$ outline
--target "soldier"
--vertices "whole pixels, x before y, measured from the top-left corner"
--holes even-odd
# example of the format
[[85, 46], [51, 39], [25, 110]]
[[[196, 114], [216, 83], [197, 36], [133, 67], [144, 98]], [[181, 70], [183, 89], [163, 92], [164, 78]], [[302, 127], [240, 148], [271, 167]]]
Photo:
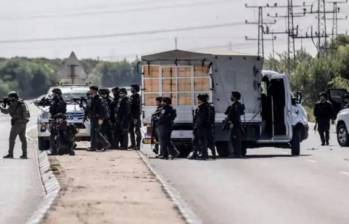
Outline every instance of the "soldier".
[[236, 157], [240, 157], [244, 155], [245, 155], [245, 153], [242, 148], [242, 126], [241, 117], [244, 113], [244, 105], [239, 102], [241, 95], [238, 91], [233, 91], [231, 97], [232, 105], [228, 107], [228, 108], [225, 114], [227, 115], [227, 120], [229, 125], [230, 131], [231, 140], [234, 150], [234, 156]]
[[8, 94], [9, 107], [7, 108], [0, 107], [1, 112], [5, 114], [9, 114], [11, 117], [11, 128], [9, 140], [9, 150], [7, 155], [2, 158], [13, 158], [13, 153], [16, 139], [18, 135], [22, 144], [22, 152], [21, 159], [27, 159], [27, 148], [26, 131], [26, 127], [30, 117], [29, 111], [23, 100], [19, 99], [18, 94], [13, 91]]
[[343, 105], [344, 103], [343, 109], [345, 109], [349, 108], [349, 94], [345, 94], [343, 98]]
[[320, 94], [320, 100], [315, 104], [314, 111], [314, 115], [316, 119], [317, 124], [317, 128], [319, 133], [322, 145], [329, 145], [329, 141], [330, 135], [329, 137], [330, 125], [330, 119], [334, 120], [335, 118], [335, 114], [334, 109], [332, 105], [327, 99], [327, 95], [325, 92], [321, 93]]
[[59, 155], [68, 154], [72, 156], [76, 155], [75, 154], [74, 150], [75, 146], [75, 136], [78, 132], [76, 128], [73, 124], [68, 124], [66, 120], [66, 116], [61, 113], [57, 113], [54, 118], [57, 125], [58, 134], [58, 138], [57, 151]]
[[208, 147], [211, 151], [212, 157], [214, 159], [216, 159], [216, 155], [215, 140], [215, 109], [213, 105], [211, 104], [210, 103], [209, 114], [209, 125], [210, 127], [208, 137]]
[[129, 133], [130, 133], [131, 146], [129, 147], [136, 150], [140, 150], [141, 138], [141, 129], [140, 131], [141, 125], [141, 98], [139, 94], [140, 89], [138, 85], [131, 85], [131, 90], [132, 94], [130, 98], [131, 116]]
[[[162, 97], [156, 97], [155, 101], [156, 103], [157, 108], [155, 112], [152, 114], [151, 118], [152, 134], [151, 139], [151, 143], [154, 143], [154, 139], [155, 140], [155, 144], [153, 150], [153, 151], [155, 154], [159, 154], [159, 138], [156, 131], [157, 126], [157, 122], [160, 114], [161, 114], [162, 107], [161, 102], [162, 104]], [[159, 156], [161, 156], [160, 154]]]
[[127, 91], [125, 88], [121, 88], [119, 92], [120, 97], [118, 103], [116, 107], [115, 116], [115, 121], [120, 128], [120, 133], [119, 131], [120, 137], [120, 149], [125, 150], [127, 150], [128, 146], [128, 135], [130, 119], [130, 106], [129, 99], [127, 95]]
[[91, 132], [91, 146], [90, 151], [93, 151], [100, 150], [104, 151], [110, 148], [110, 144], [106, 137], [103, 134], [101, 130], [103, 123], [106, 122], [107, 118], [107, 113], [105, 108], [99, 95], [98, 94], [98, 87], [96, 86], [91, 86], [90, 88], [91, 106], [90, 110]]
[[201, 94], [197, 96], [198, 102], [198, 106], [196, 110], [195, 110], [193, 122], [193, 133], [194, 137], [193, 142], [193, 147], [194, 151], [192, 156], [188, 159], [198, 159], [207, 160], [208, 158], [208, 152], [207, 152], [209, 136], [211, 131], [210, 116], [210, 106], [208, 103], [208, 95], [206, 94]]
[[111, 105], [111, 116], [112, 126], [113, 132], [112, 130], [114, 142], [113, 140], [112, 145], [112, 146], [114, 149], [118, 149], [120, 144], [120, 134], [121, 130], [119, 125], [120, 124], [116, 122], [115, 118], [117, 117], [116, 115], [117, 107], [119, 100], [120, 97], [119, 92], [119, 88], [117, 87], [112, 88], [113, 98]]
[[60, 113], [65, 114], [66, 112], [66, 103], [63, 98], [61, 89], [55, 87], [52, 91], [52, 99], [49, 106], [49, 111], [51, 116], [50, 127], [50, 141], [51, 155], [56, 155], [57, 153], [57, 149], [56, 138], [58, 133], [55, 121], [54, 119], [55, 115]]
[[109, 89], [99, 89], [99, 93], [101, 97], [103, 105], [106, 111], [106, 119], [101, 128], [101, 130], [104, 136], [106, 136], [111, 145], [114, 146], [114, 140], [112, 124], [111, 115], [112, 117], [112, 100], [111, 100], [109, 95], [110, 93]]
[[162, 100], [162, 108], [159, 117], [157, 121], [156, 129], [160, 144], [160, 151], [161, 156], [158, 158], [164, 159], [168, 159], [170, 154], [174, 157], [176, 156], [172, 150], [173, 148], [171, 144], [171, 135], [172, 131], [173, 123], [177, 115], [176, 116], [176, 111], [171, 105], [171, 98], [167, 97], [163, 97]]

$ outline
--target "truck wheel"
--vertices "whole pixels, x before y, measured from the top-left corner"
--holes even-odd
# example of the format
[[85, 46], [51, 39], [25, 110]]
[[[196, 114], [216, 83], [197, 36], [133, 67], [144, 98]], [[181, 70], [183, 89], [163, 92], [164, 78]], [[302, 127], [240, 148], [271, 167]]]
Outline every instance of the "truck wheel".
[[216, 142], [216, 146], [219, 157], [228, 157], [229, 155], [229, 143], [227, 142]]
[[293, 137], [291, 141], [291, 152], [292, 156], [299, 156], [300, 154], [300, 150], [301, 134], [301, 130], [299, 128], [295, 128], [293, 133]]
[[337, 127], [337, 140], [340, 146], [349, 146], [349, 135], [346, 127], [344, 123], [339, 123]]
[[44, 151], [44, 150], [48, 150], [50, 146], [50, 141], [48, 139], [42, 138], [39, 137], [38, 140], [38, 146], [39, 150]]

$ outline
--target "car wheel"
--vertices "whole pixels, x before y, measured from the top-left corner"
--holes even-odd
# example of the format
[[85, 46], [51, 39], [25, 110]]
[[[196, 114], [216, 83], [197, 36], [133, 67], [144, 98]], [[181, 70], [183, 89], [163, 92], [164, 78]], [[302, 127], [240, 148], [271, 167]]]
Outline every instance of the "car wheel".
[[44, 151], [44, 150], [48, 150], [50, 146], [50, 141], [48, 139], [42, 138], [39, 137], [38, 140], [38, 146], [39, 150]]
[[301, 134], [301, 130], [299, 128], [295, 128], [293, 133], [293, 137], [291, 141], [291, 152], [292, 156], [299, 156], [300, 154], [300, 150]]
[[349, 135], [346, 127], [344, 123], [339, 123], [337, 127], [337, 140], [340, 146], [349, 146]]

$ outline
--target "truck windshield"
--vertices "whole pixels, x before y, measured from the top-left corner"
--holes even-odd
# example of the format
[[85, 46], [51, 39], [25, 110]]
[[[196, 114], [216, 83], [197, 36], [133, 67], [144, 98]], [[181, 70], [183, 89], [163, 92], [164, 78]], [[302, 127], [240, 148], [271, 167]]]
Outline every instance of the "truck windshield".
[[143, 72], [144, 106], [155, 106], [155, 102], [154, 99], [159, 96], [172, 97], [172, 104], [175, 106], [193, 106], [197, 104], [196, 98], [198, 94], [206, 93], [210, 95], [211, 85], [210, 69], [206, 66], [196, 66], [192, 65], [188, 66], [168, 65], [143, 65]]

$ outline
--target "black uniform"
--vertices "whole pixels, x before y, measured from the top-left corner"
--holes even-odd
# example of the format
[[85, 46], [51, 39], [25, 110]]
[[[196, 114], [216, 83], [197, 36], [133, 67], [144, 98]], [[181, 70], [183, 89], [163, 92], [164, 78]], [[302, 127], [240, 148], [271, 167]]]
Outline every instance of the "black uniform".
[[201, 154], [201, 158], [203, 159], [207, 159], [208, 158], [208, 154], [207, 152], [209, 136], [211, 131], [210, 129], [211, 127], [209, 120], [210, 112], [210, 106], [208, 103], [204, 103], [200, 105], [199, 105], [197, 109], [195, 111], [193, 125], [193, 133], [194, 137], [193, 142], [194, 153], [193, 156], [194, 158], [198, 156], [198, 154]]
[[106, 136], [110, 144], [113, 146], [115, 145], [114, 140], [113, 128], [112, 121], [112, 114], [113, 110], [112, 105], [112, 100], [108, 97], [106, 98], [101, 98], [104, 109], [105, 107], [106, 115], [105, 122], [103, 122], [103, 124], [101, 128], [101, 130], [104, 136]]
[[210, 128], [209, 130], [208, 137], [208, 148], [211, 150], [212, 156], [215, 160], [216, 156], [215, 141], [215, 109], [213, 105], [210, 105], [209, 110], [209, 120], [208, 120]]
[[59, 116], [59, 113], [56, 117], [56, 119], [60, 119], [58, 118], [64, 119], [59, 122], [56, 121], [57, 125], [58, 134], [57, 149], [58, 154], [61, 155], [66, 154], [75, 155], [74, 149], [75, 147], [75, 136], [77, 133], [77, 128], [72, 124], [68, 124], [64, 115]]
[[97, 95], [91, 98], [90, 118], [91, 124], [91, 150], [101, 149], [105, 150], [109, 148], [110, 144], [106, 137], [102, 132], [101, 127], [102, 129], [102, 125], [97, 122], [102, 119], [103, 123], [107, 121], [108, 115], [107, 117], [107, 112], [99, 95]]
[[114, 98], [111, 103], [111, 116], [112, 128], [113, 140], [112, 145], [115, 149], [119, 148], [120, 139], [120, 135], [121, 129], [119, 123], [120, 122], [116, 122], [118, 106], [119, 98], [120, 97], [116, 95], [116, 97], [114, 94]]
[[171, 144], [171, 136], [173, 124], [173, 122], [177, 116], [176, 111], [173, 107], [169, 105], [165, 105], [161, 110], [160, 114], [157, 121], [156, 129], [157, 135], [159, 139], [160, 144], [160, 148], [161, 152], [160, 153], [166, 160], [169, 156], [169, 154], [174, 155], [174, 153], [172, 150], [173, 148]]
[[234, 155], [238, 157], [242, 155], [242, 126], [241, 117], [244, 113], [244, 105], [237, 101], [232, 104], [232, 105], [228, 107], [227, 111], [225, 113], [227, 116], [230, 128], [230, 136], [231, 140], [234, 150]]
[[58, 96], [55, 96], [50, 103], [49, 111], [51, 116], [52, 120], [50, 122], [50, 141], [51, 153], [54, 154], [52, 155], [57, 154], [57, 141], [56, 143], [58, 133], [57, 124], [55, 123], [55, 119], [53, 119], [57, 114], [65, 114], [66, 112], [66, 103], [62, 97]]
[[332, 105], [329, 101], [321, 102], [320, 101], [316, 103], [314, 110], [314, 116], [316, 117], [316, 121], [318, 126], [318, 131], [321, 139], [322, 145], [328, 145], [330, 136], [329, 135], [330, 125], [330, 121], [331, 119], [335, 119], [335, 115], [333, 106]]
[[151, 138], [152, 143], [153, 143], [155, 139], [155, 143], [154, 147], [153, 152], [157, 154], [159, 153], [159, 137], [156, 131], [157, 125], [158, 120], [162, 110], [162, 106], [158, 106], [156, 110], [152, 115], [151, 117], [152, 135], [152, 140]]
[[140, 148], [141, 140], [141, 130], [140, 132], [141, 124], [141, 98], [139, 94], [135, 93], [136, 94], [132, 94], [130, 98], [131, 116], [129, 134], [130, 132], [131, 147], [136, 149], [137, 150], [141, 149]]
[[130, 119], [130, 107], [129, 98], [126, 96], [122, 97], [121, 96], [116, 107], [115, 116], [115, 121], [116, 125], [120, 128], [119, 133], [119, 139], [120, 149], [127, 149], [128, 145], [128, 135]]

